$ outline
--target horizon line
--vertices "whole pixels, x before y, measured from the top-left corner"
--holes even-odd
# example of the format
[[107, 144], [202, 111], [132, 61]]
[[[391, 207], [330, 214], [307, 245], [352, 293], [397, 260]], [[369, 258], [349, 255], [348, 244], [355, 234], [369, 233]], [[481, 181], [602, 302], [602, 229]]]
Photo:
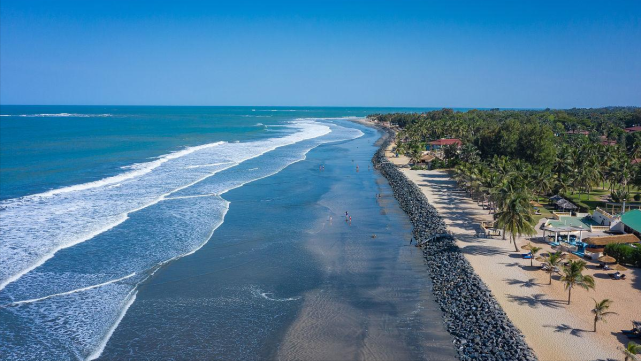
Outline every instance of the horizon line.
[[497, 107], [488, 106], [480, 107], [458, 106], [373, 106], [351, 105], [185, 105], [173, 104], [169, 105], [155, 104], [0, 104], [0, 106], [65, 106], [78, 107], [82, 106], [93, 107], [186, 107], [242, 107], [247, 108], [251, 107], [264, 108], [270, 107], [275, 108], [368, 108], [383, 108], [430, 109], [468, 109], [489, 110], [493, 109], [514, 110], [544, 110], [548, 109], [553, 110], [584, 109], [619, 108], [641, 108], [641, 105], [615, 105], [599, 106], [579, 107], [575, 106], [571, 107]]

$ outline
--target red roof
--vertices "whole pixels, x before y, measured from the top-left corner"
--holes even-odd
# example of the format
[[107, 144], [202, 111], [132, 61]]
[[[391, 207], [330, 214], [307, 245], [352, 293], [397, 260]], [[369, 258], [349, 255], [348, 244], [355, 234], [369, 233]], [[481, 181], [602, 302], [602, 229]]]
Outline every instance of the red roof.
[[604, 140], [600, 142], [602, 143], [600, 144], [608, 146], [616, 145], [617, 143], [616, 141], [612, 140]]
[[641, 163], [641, 158], [638, 158], [631, 160], [631, 164], [637, 164]]
[[641, 131], [641, 126], [632, 126], [634, 127], [630, 127], [623, 129], [627, 132], [634, 132]]
[[453, 139], [441, 139], [433, 141], [428, 144], [433, 145], [440, 145], [440, 146], [456, 144], [460, 146], [461, 142], [459, 139], [451, 138]]

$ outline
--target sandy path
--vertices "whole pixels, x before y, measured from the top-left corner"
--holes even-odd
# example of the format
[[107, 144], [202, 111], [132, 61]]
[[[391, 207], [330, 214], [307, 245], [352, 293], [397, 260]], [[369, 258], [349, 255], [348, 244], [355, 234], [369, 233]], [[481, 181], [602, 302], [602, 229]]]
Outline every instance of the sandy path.
[[[522, 260], [519, 253], [514, 252], [514, 246], [501, 238], [489, 239], [475, 238], [476, 230], [480, 221], [492, 221], [492, 216], [455, 187], [455, 182], [443, 171], [414, 171], [402, 169], [405, 174], [420, 187], [429, 200], [438, 210], [457, 239], [457, 243], [475, 270], [489, 287], [511, 320], [523, 333], [540, 360], [574, 360], [623, 359], [617, 348], [628, 342], [627, 338], [618, 333], [622, 329], [630, 329], [632, 320], [641, 320], [641, 269], [626, 270], [629, 279], [625, 281], [613, 281], [604, 273], [595, 269], [590, 262], [587, 273], [596, 277], [596, 291], [572, 290], [572, 304], [567, 306], [567, 295], [556, 275], [552, 285], [548, 285], [549, 276], [538, 269], [538, 262], [534, 261], [534, 267], [530, 267], [530, 260]], [[590, 311], [594, 303], [592, 298], [599, 300], [606, 298], [614, 300], [611, 310], [620, 314], [609, 317], [608, 323], [599, 323], [597, 333], [592, 332], [592, 315]], [[542, 245], [545, 252], [552, 249], [546, 244]], [[524, 238], [516, 242], [521, 245], [527, 243]]]

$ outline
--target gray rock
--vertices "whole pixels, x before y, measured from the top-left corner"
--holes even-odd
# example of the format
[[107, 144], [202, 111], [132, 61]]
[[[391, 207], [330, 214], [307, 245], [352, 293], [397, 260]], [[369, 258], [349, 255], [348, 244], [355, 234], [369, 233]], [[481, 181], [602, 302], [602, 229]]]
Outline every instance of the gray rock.
[[463, 255], [448, 231], [444, 221], [419, 188], [385, 158], [385, 151], [392, 137], [388, 137], [374, 156], [371, 163], [386, 177], [400, 206], [407, 214], [414, 228], [413, 235], [422, 247], [426, 266], [433, 283], [432, 292], [443, 313], [444, 324], [454, 339], [454, 345], [461, 345], [457, 348], [459, 360], [514, 360], [533, 361], [537, 360], [531, 348], [526, 344], [520, 331], [510, 321], [487, 287], [478, 276]]

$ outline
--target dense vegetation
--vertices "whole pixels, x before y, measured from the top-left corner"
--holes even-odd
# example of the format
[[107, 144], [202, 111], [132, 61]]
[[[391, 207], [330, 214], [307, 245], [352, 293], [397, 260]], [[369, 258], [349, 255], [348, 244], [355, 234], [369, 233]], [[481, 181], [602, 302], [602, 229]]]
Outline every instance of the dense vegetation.
[[635, 247], [625, 244], [610, 244], [605, 247], [604, 253], [615, 258], [619, 263], [626, 264], [638, 267], [641, 267], [641, 248]]
[[594, 194], [616, 202], [632, 201], [630, 193], [641, 186], [641, 165], [632, 160], [641, 158], [641, 132], [627, 133], [624, 128], [641, 124], [641, 107], [613, 107], [597, 109], [543, 110], [475, 110], [461, 112], [445, 109], [423, 113], [374, 114], [368, 117], [383, 122], [388, 122], [401, 128], [397, 135], [397, 152], [408, 155], [416, 163], [430, 141], [443, 138], [460, 138], [463, 144], [458, 150], [455, 146], [444, 146], [442, 159], [433, 161], [431, 166], [454, 168], [456, 181], [476, 197], [488, 202], [496, 211], [498, 221], [514, 235], [531, 233], [532, 217], [528, 217], [533, 211], [529, 201], [544, 195], [561, 194], [569, 198], [583, 211], [587, 211], [602, 201], [594, 198]]

